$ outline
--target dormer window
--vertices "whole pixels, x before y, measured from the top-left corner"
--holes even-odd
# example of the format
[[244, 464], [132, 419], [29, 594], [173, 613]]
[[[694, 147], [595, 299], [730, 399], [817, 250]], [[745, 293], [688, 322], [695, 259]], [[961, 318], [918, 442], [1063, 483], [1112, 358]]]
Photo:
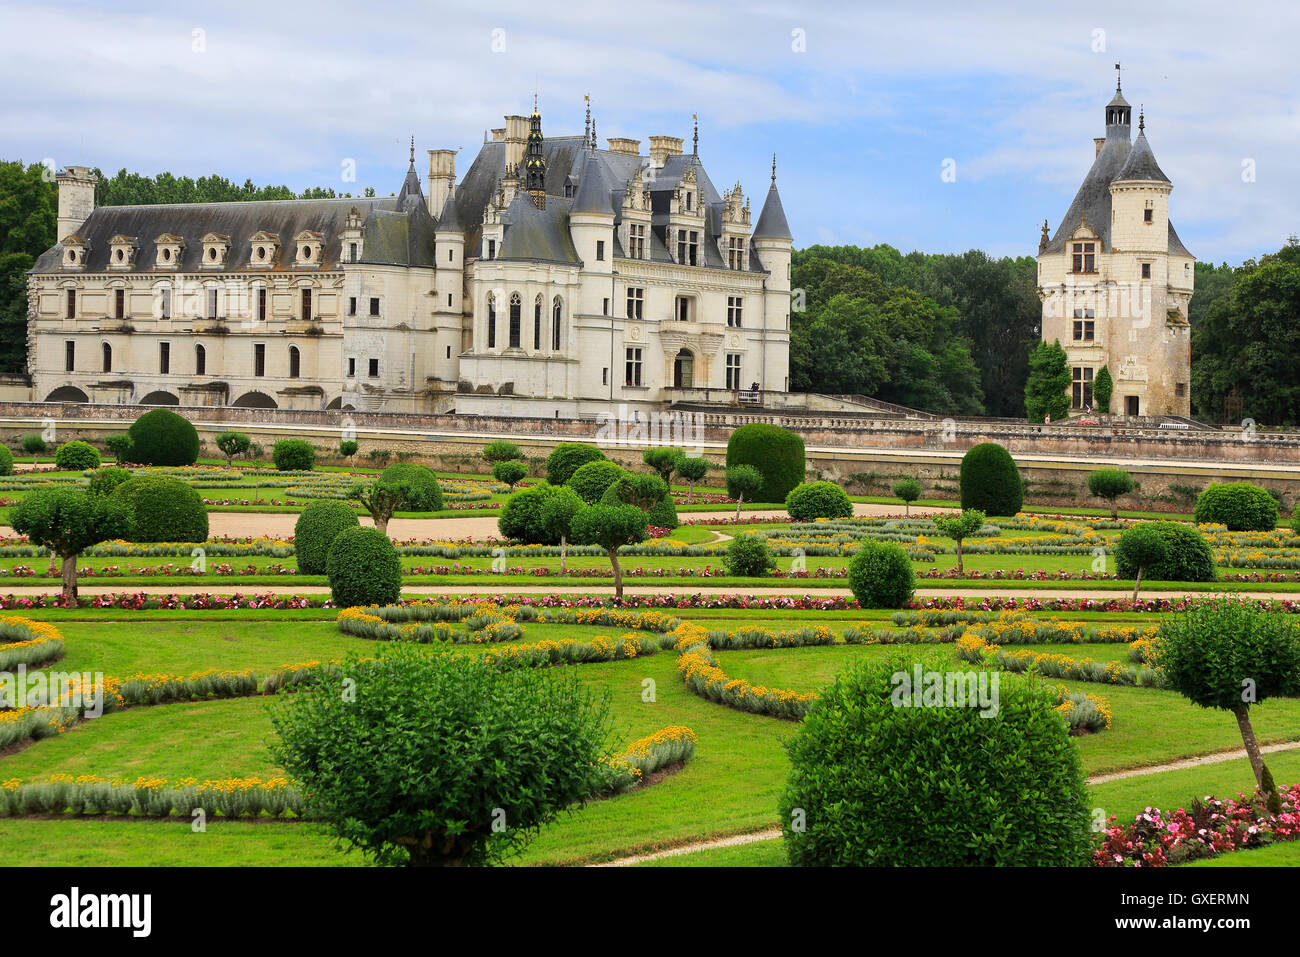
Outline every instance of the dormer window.
[[209, 233], [203, 237], [203, 251], [201, 263], [202, 267], [206, 269], [224, 268], [227, 262], [230, 245], [229, 236], [213, 233]]
[[320, 265], [324, 241], [323, 233], [308, 230], [304, 230], [294, 237], [295, 251], [295, 265], [302, 267], [316, 267]]
[[162, 234], [154, 240], [157, 251], [155, 268], [173, 269], [179, 266], [184, 245], [184, 241], [181, 237], [171, 234]]
[[108, 268], [116, 270], [132, 268], [136, 251], [135, 238], [119, 234], [113, 236], [109, 241], [110, 250]]
[[65, 249], [63, 257], [63, 265], [67, 268], [79, 269], [85, 266], [88, 248], [79, 237], [73, 235], [64, 240]]
[[276, 233], [263, 230], [259, 230], [250, 237], [250, 245], [251, 249], [249, 263], [250, 268], [265, 269], [273, 267], [279, 246], [279, 239]]

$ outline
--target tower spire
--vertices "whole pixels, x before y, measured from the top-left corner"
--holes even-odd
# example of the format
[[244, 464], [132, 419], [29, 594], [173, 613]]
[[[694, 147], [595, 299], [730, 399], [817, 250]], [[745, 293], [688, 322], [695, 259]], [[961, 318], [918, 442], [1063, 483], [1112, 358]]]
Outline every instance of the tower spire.
[[1144, 131], [1144, 106], [1140, 104], [1139, 121], [1139, 129], [1140, 133]]
[[1117, 84], [1116, 93], [1122, 93], [1121, 80], [1121, 66], [1120, 62], [1116, 62], [1114, 66], [1117, 74]]
[[413, 134], [410, 139], [410, 149], [409, 160], [412, 167], [414, 166], [415, 153], [414, 140]]
[[530, 121], [530, 129], [527, 139], [523, 163], [524, 169], [524, 187], [539, 209], [545, 209], [545, 183], [546, 161], [543, 149], [544, 139], [541, 128], [541, 119], [535, 95], [535, 105]]
[[776, 183], [776, 153], [774, 152], [772, 156], [771, 187], [775, 187]]
[[591, 137], [591, 128], [592, 122], [590, 102], [590, 95], [584, 95], [584, 100], [586, 104], [586, 120], [584, 130], [584, 146], [590, 147]]
[[694, 126], [693, 141], [693, 155], [698, 155], [699, 126], [698, 121], [698, 115], [693, 113], [693, 122]]

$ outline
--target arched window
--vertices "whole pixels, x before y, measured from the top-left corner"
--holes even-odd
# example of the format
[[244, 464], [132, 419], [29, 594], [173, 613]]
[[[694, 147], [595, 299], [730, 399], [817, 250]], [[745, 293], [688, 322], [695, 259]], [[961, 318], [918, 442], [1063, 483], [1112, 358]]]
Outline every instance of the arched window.
[[102, 371], [107, 373], [112, 371], [112, 348], [110, 344], [106, 342], [102, 344]]
[[538, 294], [535, 300], [534, 323], [534, 350], [541, 350], [541, 345], [542, 326], [543, 300], [541, 294]]
[[494, 294], [489, 294], [487, 301], [487, 349], [495, 348], [496, 342], [496, 304]]
[[558, 296], [553, 299], [552, 322], [552, 338], [553, 336], [552, 349], [555, 351], [559, 351], [561, 347], [561, 327], [562, 305], [561, 300]]
[[289, 378], [297, 378], [300, 376], [300, 350], [295, 346], [291, 345], [289, 348]]
[[521, 314], [522, 302], [520, 294], [517, 292], [512, 294], [510, 301], [509, 324], [509, 348], [519, 348], [521, 341]]
[[204, 346], [200, 344], [196, 344], [195, 349], [195, 371], [196, 375], [202, 375], [206, 374], [206, 351]]

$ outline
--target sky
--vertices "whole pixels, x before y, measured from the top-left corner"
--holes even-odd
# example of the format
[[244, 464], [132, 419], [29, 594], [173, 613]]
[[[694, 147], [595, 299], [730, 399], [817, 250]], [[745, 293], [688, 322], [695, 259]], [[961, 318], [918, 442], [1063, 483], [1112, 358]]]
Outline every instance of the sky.
[[530, 114], [536, 92], [546, 135], [581, 134], [589, 94], [600, 140], [666, 134], [692, 139], [692, 114], [699, 115], [699, 156], [720, 191], [740, 182], [758, 216], [776, 153], [778, 186], [797, 245], [887, 243], [903, 250], [1034, 255], [1044, 218], [1054, 232], [1091, 163], [1120, 62], [1125, 97], [1145, 110], [1147, 137], [1173, 188], [1170, 214], [1186, 246], [1202, 261], [1237, 263], [1276, 250], [1300, 227], [1300, 78], [1293, 45], [1300, 32], [1300, 4], [1290, 3], [989, 3], [658, 2], [643, 4], [582, 0], [456, 4], [387, 2], [82, 3], [53, 0], [37, 5], [0, 0], [0, 158], [194, 176], [216, 173], [235, 181], [387, 194], [400, 188], [413, 135], [422, 180], [427, 172], [426, 149], [458, 148], [457, 173], [466, 172], [487, 129], [502, 126], [504, 114]]

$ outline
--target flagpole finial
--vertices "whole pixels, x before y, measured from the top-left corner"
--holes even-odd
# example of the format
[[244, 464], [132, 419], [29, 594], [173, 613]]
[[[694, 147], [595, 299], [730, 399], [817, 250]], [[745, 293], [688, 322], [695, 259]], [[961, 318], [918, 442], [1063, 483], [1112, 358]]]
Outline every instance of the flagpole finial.
[[771, 184], [774, 188], [776, 184], [776, 153], [774, 152], [772, 156]]

